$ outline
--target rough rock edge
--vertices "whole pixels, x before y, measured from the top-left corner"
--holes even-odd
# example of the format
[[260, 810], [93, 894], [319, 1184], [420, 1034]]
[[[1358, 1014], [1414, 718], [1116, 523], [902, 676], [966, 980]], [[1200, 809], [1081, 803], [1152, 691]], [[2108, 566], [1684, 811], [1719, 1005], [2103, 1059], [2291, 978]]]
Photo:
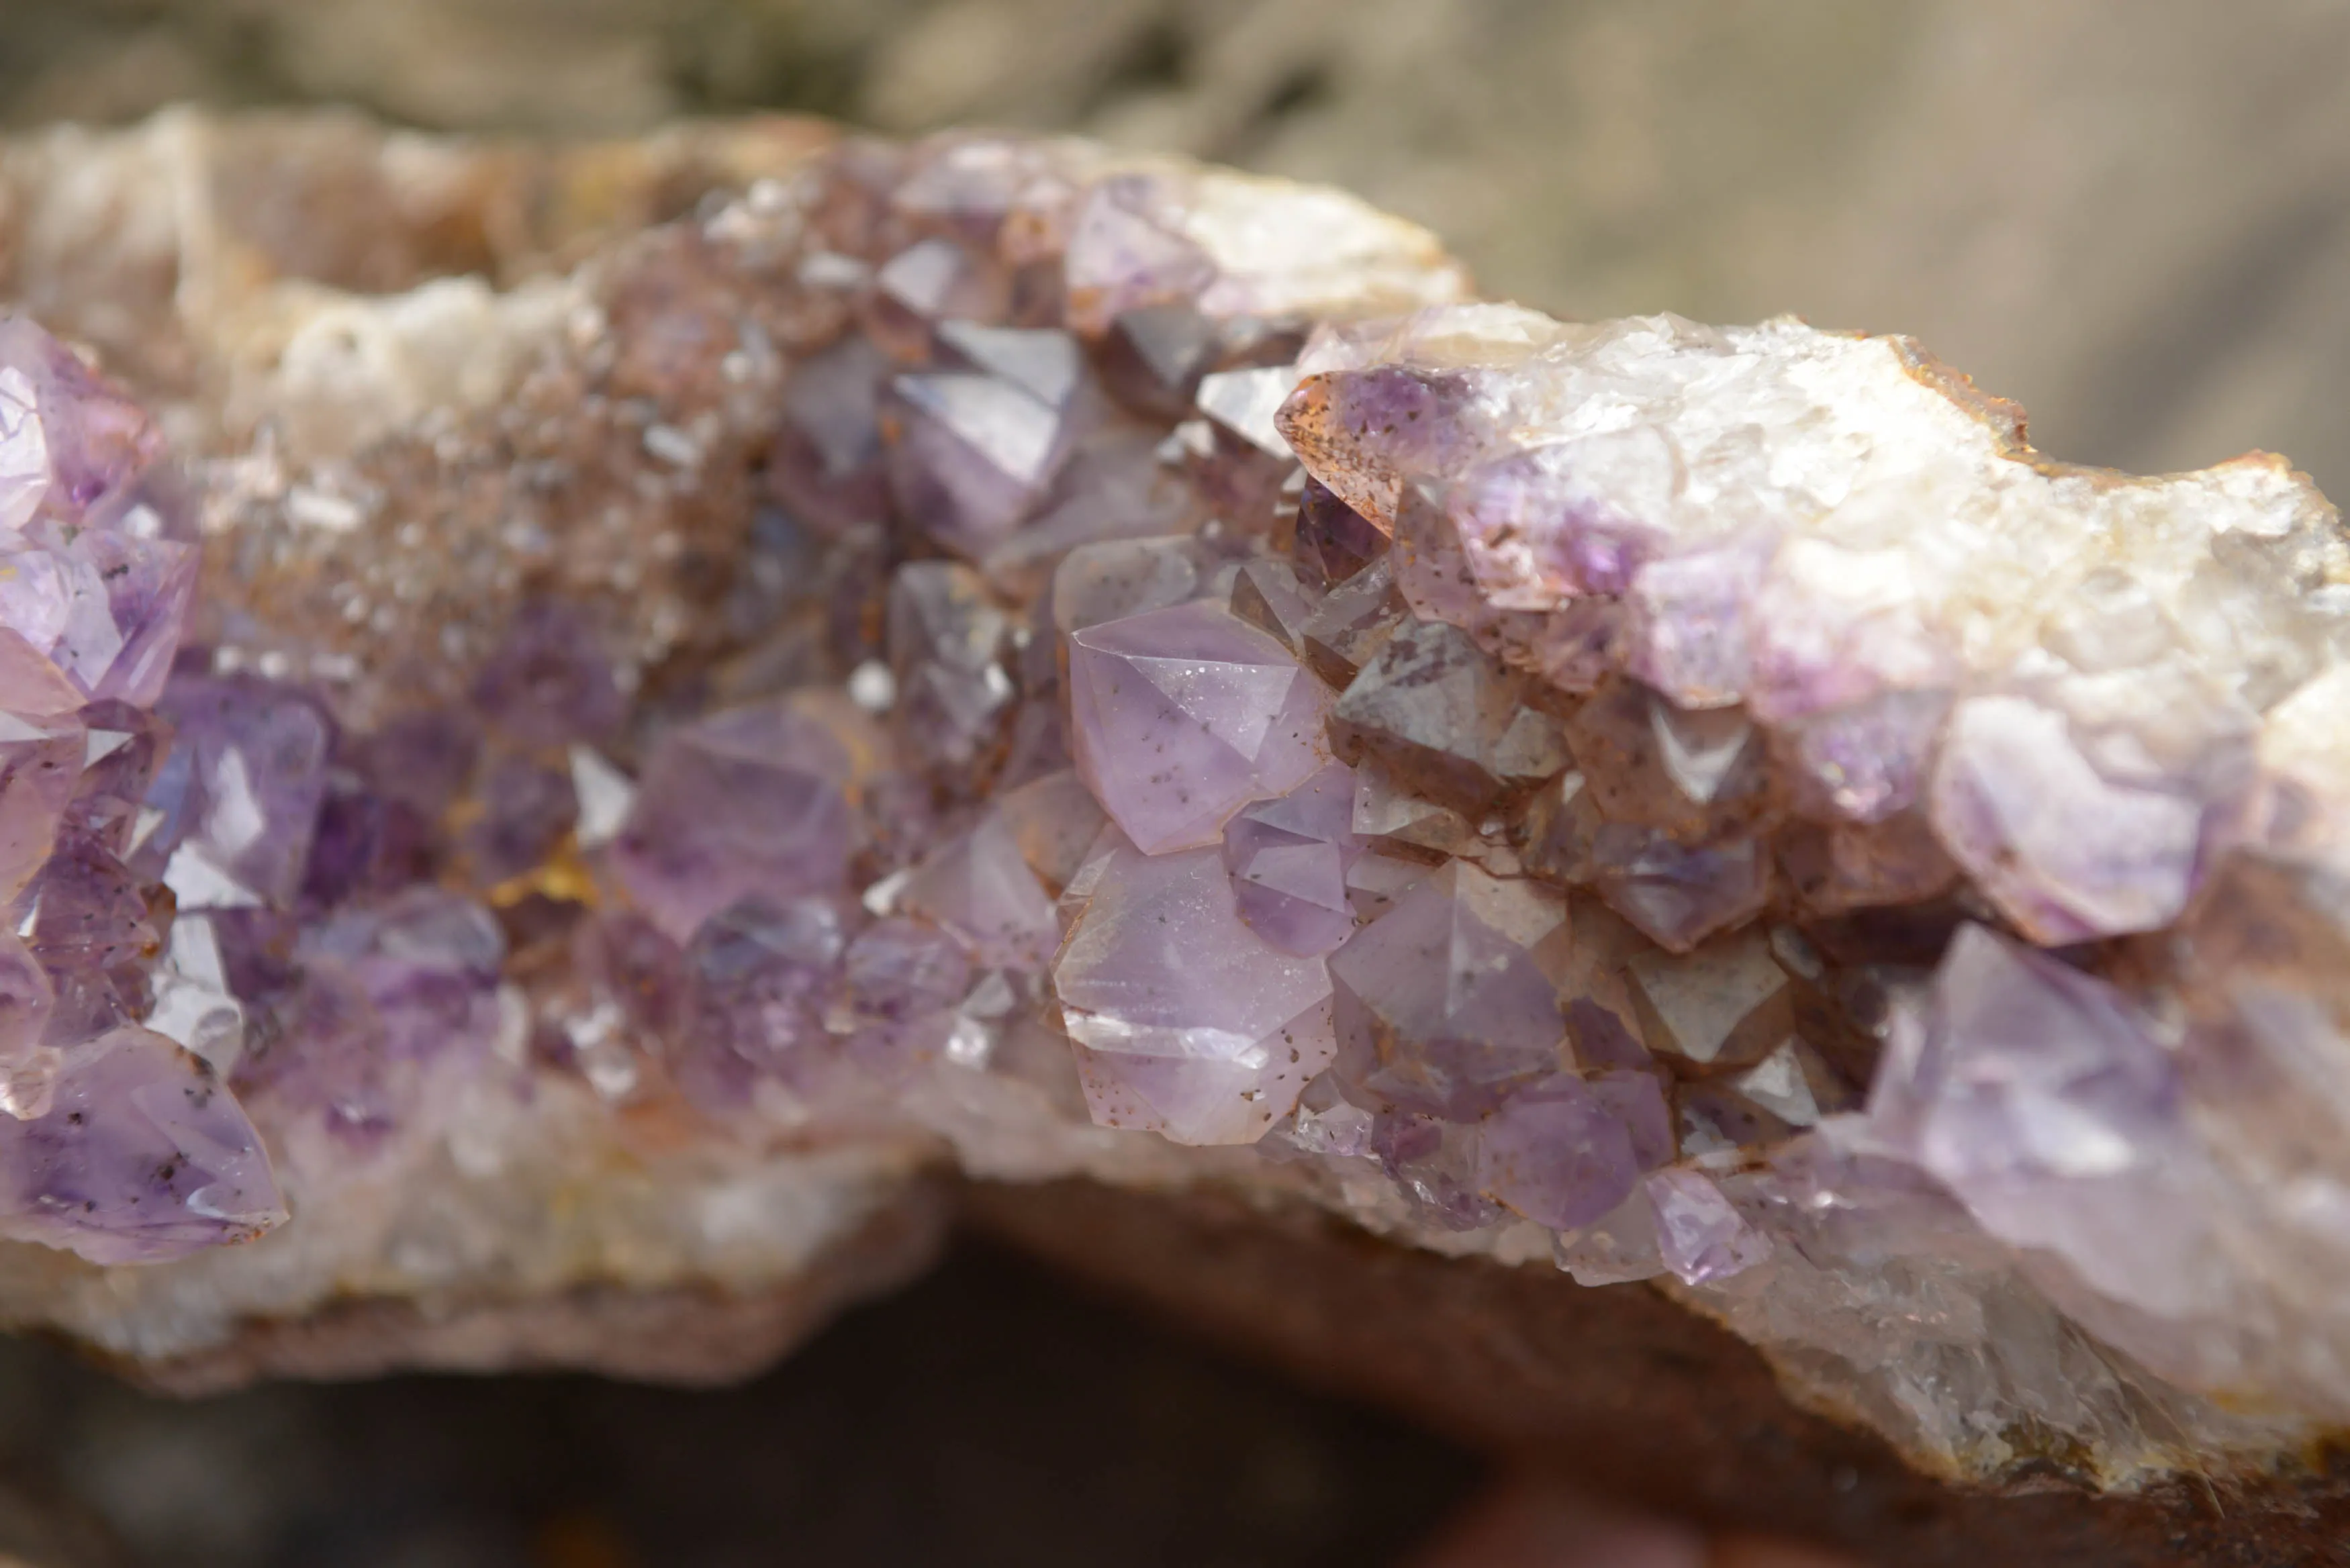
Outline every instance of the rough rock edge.
[[[2027, 411], [2020, 402], [1982, 389], [1969, 374], [1947, 363], [1913, 337], [1898, 334], [1886, 337], [1908, 374], [1991, 431], [2001, 454], [2050, 478], [2068, 477], [2085, 479], [2104, 489], [2162, 484], [2178, 474], [2141, 475], [2104, 466], [2074, 463], [2049, 457], [2030, 443]], [[2283, 455], [2256, 449], [2196, 472], [2204, 472], [2241, 466], [2279, 472], [2338, 519], [2339, 510], [2320, 490], [2314, 480]]]
[[1958, 1484], [1919, 1473], [1878, 1436], [1800, 1405], [1757, 1347], [1641, 1285], [1558, 1288], [1560, 1281], [1482, 1258], [1448, 1258], [1380, 1240], [1307, 1205], [1205, 1186], [1177, 1195], [1065, 1183], [972, 1189], [966, 1209], [977, 1227], [1172, 1322], [1341, 1394], [1400, 1409], [1461, 1440], [1566, 1470], [1582, 1484], [1716, 1524], [1767, 1529], [1841, 1544], [1903, 1568], [1970, 1568], [1998, 1561], [2086, 1568], [2168, 1568], [2198, 1563], [2267, 1568], [2335, 1561], [2350, 1532], [2350, 1448], [2314, 1448], [2272, 1475], [2211, 1483], [2182, 1477], [2121, 1494], [2087, 1492], [2054, 1466], [2036, 1467], [2000, 1486]]
[[157, 1361], [106, 1356], [103, 1363], [128, 1381], [159, 1393], [192, 1397], [224, 1392], [269, 1377], [342, 1382], [403, 1371], [494, 1373], [570, 1370], [659, 1384], [712, 1387], [746, 1379], [772, 1366], [853, 1305], [908, 1285], [936, 1262], [950, 1210], [939, 1184], [920, 1181], [848, 1234], [836, 1239], [790, 1282], [744, 1293], [712, 1284], [648, 1288], [586, 1282], [555, 1296], [520, 1299], [369, 1297], [341, 1302], [299, 1318], [251, 1320], [226, 1342], [203, 1352]]

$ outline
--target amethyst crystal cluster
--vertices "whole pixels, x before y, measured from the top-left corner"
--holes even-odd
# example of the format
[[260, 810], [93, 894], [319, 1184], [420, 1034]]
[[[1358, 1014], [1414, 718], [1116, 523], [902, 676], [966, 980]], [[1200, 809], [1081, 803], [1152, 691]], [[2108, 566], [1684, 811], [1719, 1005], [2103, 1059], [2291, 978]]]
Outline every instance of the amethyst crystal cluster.
[[286, 1216], [256, 1132], [224, 1082], [241, 1044], [239, 1012], [204, 916], [176, 917], [167, 879], [190, 877], [209, 848], [229, 864], [266, 856], [271, 817], [286, 806], [274, 792], [273, 753], [302, 741], [223, 713], [193, 721], [171, 767], [174, 723], [160, 711], [197, 580], [198, 557], [186, 505], [161, 459], [161, 439], [145, 415], [33, 325], [0, 320], [0, 524], [7, 539], [0, 577], [0, 876], [9, 901], [0, 970], [0, 1234], [69, 1249], [100, 1262], [142, 1262], [257, 1234]]
[[195, 609], [192, 536], [137, 411], [21, 321], [0, 346], [0, 506], [17, 543], [5, 598], [10, 940], [0, 1229], [109, 1264], [202, 1256], [8, 1296], [12, 1311], [165, 1355], [340, 1291], [554, 1289], [585, 1279], [712, 1278], [824, 1171], [908, 1172], [946, 1152], [982, 1176], [1226, 1180], [1312, 1199], [1420, 1244], [1556, 1266], [1585, 1284], [1653, 1280], [1760, 1343], [1797, 1384], [1937, 1462], [1982, 1472], [2051, 1456], [2107, 1480], [2278, 1447], [2350, 1416], [2350, 932], [2349, 554], [2323, 500], [2270, 459], [2148, 482], [2042, 462], [2013, 417], [1898, 341], [1655, 319], [1583, 327], [1478, 303], [1427, 236], [1339, 196], [1056, 144], [956, 136], [901, 150], [859, 144], [629, 245], [498, 317], [511, 383], [366, 441], [260, 436], [204, 463], [208, 561]]

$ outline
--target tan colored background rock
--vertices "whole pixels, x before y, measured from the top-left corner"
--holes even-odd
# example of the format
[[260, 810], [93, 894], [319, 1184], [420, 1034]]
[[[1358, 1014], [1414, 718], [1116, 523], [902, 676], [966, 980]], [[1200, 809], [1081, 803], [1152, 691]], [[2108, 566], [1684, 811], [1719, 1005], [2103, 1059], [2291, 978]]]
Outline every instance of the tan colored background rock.
[[2288, 452], [2338, 494], [2350, 489], [2350, 8], [2339, 0], [11, 0], [0, 51], [0, 103], [14, 122], [131, 119], [176, 98], [234, 103], [338, 100], [420, 126], [629, 132], [682, 112], [779, 106], [843, 115], [898, 132], [963, 120], [1065, 128], [1345, 185], [1443, 233], [1492, 289], [1569, 315], [1667, 309], [1727, 321], [1794, 309], [1821, 325], [1909, 331], [2033, 413], [2040, 444], [2059, 456], [2148, 470], [2204, 464], [2257, 444]]

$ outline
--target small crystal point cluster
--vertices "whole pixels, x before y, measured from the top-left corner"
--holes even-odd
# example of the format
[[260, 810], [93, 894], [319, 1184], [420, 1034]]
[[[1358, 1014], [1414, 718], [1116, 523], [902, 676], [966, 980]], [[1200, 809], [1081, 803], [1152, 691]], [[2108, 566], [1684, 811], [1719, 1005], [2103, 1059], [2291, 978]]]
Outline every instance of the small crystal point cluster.
[[2012, 416], [1898, 341], [1656, 319], [1579, 326], [1480, 303], [1426, 235], [1339, 196], [1058, 143], [954, 135], [900, 149], [860, 143], [611, 253], [567, 283], [562, 313], [515, 305], [520, 369], [496, 400], [304, 455], [260, 441], [209, 461], [203, 590], [138, 411], [21, 321], [0, 346], [0, 506], [18, 545], [0, 596], [0, 857], [18, 917], [0, 961], [1, 1230], [118, 1264], [278, 1232], [140, 1276], [141, 1343], [201, 1344], [224, 1309], [292, 1314], [343, 1291], [760, 1276], [808, 1255], [792, 1202], [858, 1158], [1158, 1184], [1211, 1178], [1326, 1204], [1403, 1240], [1555, 1266], [1584, 1284], [1653, 1280], [1755, 1340], [1792, 1379], [1934, 1463], [1985, 1475], [2054, 1455], [2099, 1480], [2268, 1455], [2349, 1416], [2350, 1011], [2350, 554], [2324, 502], [2271, 459], [2149, 481], [2044, 463]]
[[[286, 1217], [262, 1140], [224, 1080], [238, 1050], [237, 1007], [200, 915], [176, 919], [164, 872], [172, 857], [204, 841], [257, 860], [270, 858], [265, 758], [229, 740], [200, 784], [190, 770], [204, 743], [195, 733], [180, 740], [181, 770], [166, 774], [176, 725], [159, 711], [197, 582], [192, 522], [160, 465], [162, 439], [140, 407], [28, 321], [0, 318], [0, 874], [8, 901], [0, 966], [0, 1235], [66, 1248], [100, 1263], [149, 1262], [254, 1236]], [[167, 944], [189, 967], [162, 973]]]

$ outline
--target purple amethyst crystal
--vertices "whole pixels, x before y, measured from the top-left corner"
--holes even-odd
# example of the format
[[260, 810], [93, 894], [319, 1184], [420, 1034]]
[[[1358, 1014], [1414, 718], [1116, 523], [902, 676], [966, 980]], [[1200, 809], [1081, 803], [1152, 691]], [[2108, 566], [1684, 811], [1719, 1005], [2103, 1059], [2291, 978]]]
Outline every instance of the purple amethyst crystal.
[[834, 535], [873, 523], [889, 510], [882, 462], [884, 449], [879, 416], [881, 396], [895, 367], [865, 338], [853, 337], [800, 363], [785, 386], [782, 400], [782, 421], [767, 478], [780, 498], [804, 519]]
[[1216, 325], [1188, 303], [1145, 306], [1120, 312], [1110, 320], [1101, 353], [1103, 379], [1113, 394], [1141, 414], [1171, 421], [1183, 418], [1191, 409], [1200, 379], [1211, 363], [1219, 345]]
[[1105, 1125], [1156, 1130], [1180, 1143], [1252, 1143], [1294, 1106], [1299, 1091], [1331, 1060], [1330, 979], [1322, 961], [1283, 953], [1247, 928], [1218, 852], [1208, 848], [1148, 857], [1122, 845], [1111, 852], [1082, 916], [1054, 967], [1053, 976], [1092, 1112]]
[[152, 953], [159, 939], [146, 901], [130, 871], [101, 847], [85, 839], [62, 843], [33, 883], [10, 908], [15, 925], [43, 966], [51, 971], [102, 971], [128, 964]]
[[1273, 636], [1294, 653], [1302, 649], [1304, 628], [1318, 607], [1318, 596], [1289, 564], [1274, 560], [1247, 562], [1234, 574], [1229, 607], [1236, 617]]
[[1010, 635], [1009, 618], [993, 603], [979, 573], [957, 564], [927, 560], [906, 564], [892, 577], [887, 616], [887, 643], [897, 682], [901, 726], [924, 756], [950, 765], [968, 767], [983, 753], [1015, 693], [1001, 657]]
[[[0, 336], [0, 1231], [111, 1261], [159, 1260], [305, 1215], [281, 1244], [130, 1287], [72, 1272], [73, 1322], [176, 1355], [194, 1333], [378, 1288], [507, 1303], [575, 1286], [789, 1279], [935, 1157], [984, 1176], [1218, 1180], [1353, 1213], [1402, 1241], [1558, 1264], [1585, 1282], [1666, 1278], [1829, 1398], [1962, 1470], [2054, 1452], [2100, 1478], [2153, 1476], [2190, 1441], [2230, 1461], [2350, 1421], [2343, 1046], [2349, 544], [2302, 483], [2265, 459], [2150, 482], [2059, 468], [1903, 342], [1658, 319], [1573, 325], [1459, 297], [1460, 274], [1416, 233], [1326, 193], [1009, 137], [946, 136], [899, 150], [853, 140], [608, 254], [566, 283], [562, 318], [467, 365], [466, 401], [394, 419], [365, 383], [434, 315], [332, 302], [385, 348], [350, 356], [298, 290], [281, 365], [187, 383], [251, 385], [254, 409], [175, 408], [193, 430], [281, 433], [173, 476], [139, 410], [21, 320]], [[535, 296], [482, 305], [506, 335]]]
[[2158, 1286], [2175, 1249], [2191, 1245], [2191, 1230], [2161, 1220], [2177, 1183], [2190, 1179], [2178, 1064], [2116, 988], [1972, 924], [1958, 932], [1935, 978], [1919, 1033], [1889, 1057], [1870, 1095], [1871, 1137], [1942, 1181], [1996, 1236], [2071, 1258], [2097, 1282], [2131, 1296]]
[[1308, 566], [1326, 583], [1335, 585], [1357, 575], [1388, 548], [1386, 535], [1318, 482], [1308, 478], [1297, 504], [1295, 556], [1302, 566]]
[[1610, 823], [1602, 826], [1592, 840], [1590, 880], [1608, 905], [1669, 951], [1685, 951], [1713, 933], [1738, 926], [1760, 913], [1769, 901], [1771, 867], [1759, 845], [1750, 839], [1707, 846], [1684, 846], [1661, 831]]
[[1947, 692], [1929, 691], [1887, 692], [1856, 705], [1808, 718], [1795, 724], [1794, 751], [1800, 793], [1810, 797], [1806, 804], [1835, 816], [1860, 823], [1877, 823], [1910, 808], [1922, 792], [1926, 761], [1950, 705]]
[[1321, 956], [1337, 948], [1355, 929], [1354, 915], [1347, 896], [1346, 875], [1363, 847], [1352, 826], [1356, 780], [1352, 769], [1332, 763], [1285, 796], [1244, 806], [1225, 827], [1224, 858], [1232, 876], [1242, 919], [1276, 948], [1303, 956]]
[[676, 1032], [684, 1014], [685, 976], [681, 950], [648, 919], [631, 911], [616, 911], [583, 920], [572, 939], [572, 963], [580, 975], [602, 996], [612, 1002], [633, 1027], [658, 1040]]
[[1636, 1166], [1645, 1172], [1673, 1162], [1679, 1152], [1673, 1132], [1670, 1111], [1656, 1074], [1643, 1071], [1601, 1072], [1585, 1082], [1592, 1097], [1623, 1126]]
[[88, 644], [78, 650], [68, 671], [91, 697], [145, 706], [154, 703], [169, 677], [196, 587], [200, 563], [198, 550], [188, 543], [94, 529], [80, 535], [69, 548], [78, 562], [104, 585], [104, 621], [90, 617], [96, 651], [103, 653], [102, 665]]
[[1465, 433], [1461, 415], [1470, 401], [1470, 383], [1463, 378], [1391, 364], [1307, 379], [1283, 407], [1281, 433], [1305, 461], [1310, 474], [1349, 508], [1383, 527], [1394, 527], [1407, 479], [1461, 467], [1482, 443], [1482, 432]]
[[820, 1093], [833, 1058], [823, 1019], [845, 946], [844, 923], [838, 908], [821, 898], [806, 898], [780, 902], [752, 896], [731, 905], [702, 924], [685, 953], [689, 989], [685, 1030], [671, 1069], [686, 1096], [707, 1111], [723, 1115], [749, 1108], [762, 1082], [775, 1083], [801, 1096]]
[[1777, 540], [1760, 532], [1647, 564], [1637, 573], [1627, 597], [1636, 614], [1628, 664], [1630, 672], [1683, 709], [1710, 709], [1736, 704], [1747, 694], [1753, 678], [1750, 628], [1752, 607]]
[[1686, 1283], [1695, 1285], [1735, 1274], [1768, 1258], [1771, 1244], [1743, 1219], [1713, 1182], [1694, 1170], [1660, 1171], [1647, 1179], [1646, 1193], [1654, 1210], [1658, 1242], [1662, 1263]]
[[1328, 761], [1322, 728], [1329, 694], [1277, 641], [1211, 604], [1191, 602], [1088, 628], [1070, 639], [1070, 694], [1076, 766], [1104, 808], [1138, 846], [1151, 854], [1213, 842], [1232, 813], [1252, 800], [1286, 794]]
[[1555, 729], [1540, 713], [1522, 706], [1523, 683], [1458, 628], [1440, 623], [1409, 623], [1382, 642], [1339, 697], [1331, 713], [1333, 735], [1344, 745], [1373, 753], [1415, 788], [1466, 810], [1482, 811], [1512, 791], [1559, 772], [1567, 761]]
[[[409, 802], [376, 792], [338, 770], [330, 778], [319, 811], [302, 887], [301, 900], [311, 907], [330, 908], [353, 898], [389, 894], [433, 875], [438, 858], [432, 821]], [[491, 811], [467, 837], [477, 841], [493, 836], [508, 840], [515, 836], [512, 815]]]
[[[143, 821], [146, 797], [172, 744], [171, 726], [156, 715], [122, 701], [105, 701], [91, 703], [80, 712], [82, 743], [78, 758], [61, 753], [59, 760], [70, 772], [77, 769], [64, 818], [69, 829], [95, 841], [118, 857], [131, 859], [158, 825], [151, 818]], [[0, 783], [0, 801], [5, 801], [7, 785]], [[0, 816], [6, 815], [6, 806], [0, 804]]]
[[989, 812], [971, 832], [950, 841], [916, 868], [900, 894], [905, 906], [952, 933], [983, 966], [1041, 971], [1059, 943], [1060, 932], [1052, 904], [1001, 812]]
[[1039, 505], [1069, 450], [1071, 410], [1040, 398], [1032, 387], [1003, 376], [958, 372], [899, 377], [892, 385], [896, 421], [903, 432], [890, 449], [890, 479], [899, 507], [944, 548], [976, 558], [999, 543]]
[[1652, 427], [1634, 429], [1540, 446], [1475, 470], [1461, 481], [1449, 509], [1474, 578], [1491, 603], [1504, 608], [1545, 608], [1561, 597], [1576, 594], [1614, 595], [1628, 592], [1659, 543], [1653, 517], [1669, 492], [1675, 458], [1665, 439]]
[[[482, 906], [429, 886], [416, 886], [380, 903], [348, 905], [295, 936], [275, 981], [258, 984], [261, 953], [221, 954], [234, 985], [265, 1006], [268, 1022], [256, 1046], [239, 1058], [234, 1081], [273, 1127], [315, 1122], [332, 1137], [336, 1161], [380, 1153], [403, 1133], [413, 1135], [429, 1111], [432, 1080], [477, 1072], [499, 1029], [496, 985], [505, 947], [498, 924]], [[227, 922], [247, 913], [236, 911], [216, 918]]]
[[1410, 1112], [1383, 1112], [1373, 1115], [1367, 1144], [1386, 1175], [1401, 1188], [1418, 1219], [1442, 1231], [1475, 1231], [1506, 1219], [1507, 1209], [1486, 1191], [1481, 1174], [1482, 1124], [1463, 1124]]
[[156, 1033], [123, 1027], [66, 1051], [47, 1113], [31, 1120], [0, 1116], [0, 1232], [68, 1249], [99, 1263], [149, 1263], [251, 1237], [283, 1221], [287, 1214], [265, 1153], [244, 1109], [204, 1064]]
[[330, 722], [317, 702], [303, 693], [253, 677], [176, 679], [164, 692], [160, 708], [175, 727], [169, 767], [155, 785], [165, 798], [150, 801], [170, 819], [175, 835], [164, 876], [183, 909], [287, 905], [299, 888], [324, 791], [332, 736]]
[[574, 607], [543, 600], [525, 608], [478, 672], [472, 693], [476, 711], [520, 743], [549, 745], [598, 740], [617, 727], [624, 709], [608, 659], [594, 628]]
[[1422, 881], [1331, 956], [1341, 1076], [1351, 1099], [1448, 1117], [1472, 1117], [1500, 1102], [1513, 1088], [1556, 1072], [1563, 1061], [1565, 1033], [1555, 977], [1544, 967], [1566, 939], [1561, 902], [1529, 883], [1502, 881], [1456, 861]]
[[900, 1081], [947, 1050], [957, 1023], [956, 1007], [970, 988], [971, 968], [961, 945], [938, 929], [912, 919], [891, 919], [875, 922], [848, 944], [842, 962], [842, 990], [852, 1031], [846, 1049], [851, 1061], [866, 1075], [885, 1082]]
[[1993, 695], [1961, 703], [1952, 717], [1933, 783], [1933, 815], [1943, 843], [2011, 919], [2037, 940], [2058, 943], [2158, 928], [2178, 915], [2192, 890], [2198, 868], [2204, 810], [2198, 801], [2173, 788], [2106, 779], [2078, 748], [2062, 714], [2020, 697]]
[[140, 483], [161, 454], [161, 436], [144, 413], [29, 322], [0, 317], [0, 527], [5, 571], [0, 574], [0, 711], [37, 719], [65, 714], [92, 697], [151, 704], [168, 672], [195, 585], [196, 552], [190, 544], [162, 535], [167, 525], [153, 505], [143, 504]]
[[161, 455], [161, 437], [143, 411], [88, 369], [73, 353], [20, 316], [0, 317], [0, 528], [21, 533], [43, 518], [79, 524], [126, 498], [133, 481]]
[[19, 1119], [47, 1114], [60, 1055], [46, 1040], [57, 1001], [55, 983], [28, 948], [14, 935], [0, 935], [0, 1111]]
[[971, 968], [959, 945], [938, 929], [913, 919], [893, 919], [876, 922], [847, 946], [844, 962], [844, 984], [850, 1010], [858, 1019], [883, 1023], [901, 1023], [951, 1008], [965, 994]]
[[[36, 724], [0, 714], [0, 888], [11, 893], [24, 887], [48, 857], [92, 747], [80, 726], [68, 721]], [[94, 805], [124, 828], [136, 792], [120, 811], [102, 799]]]
[[496, 1024], [492, 1001], [504, 955], [504, 940], [496, 921], [481, 905], [431, 887], [414, 887], [379, 905], [348, 909], [302, 937], [298, 951], [307, 966], [331, 965], [356, 978], [384, 1028], [376, 1048], [394, 1059], [421, 1059], [454, 1047], [483, 1045]]
[[1065, 261], [1072, 324], [1083, 329], [1105, 327], [1126, 312], [1156, 306], [1187, 304], [1215, 280], [1214, 264], [1195, 243], [1169, 228], [1165, 218], [1173, 207], [1160, 181], [1136, 173], [1105, 180], [1086, 201], [1074, 222]]
[[477, 881], [488, 886], [527, 873], [547, 859], [579, 818], [571, 770], [520, 757], [504, 757], [491, 765], [477, 795], [483, 815], [464, 833], [465, 850]]
[[1343, 690], [1403, 623], [1407, 609], [1396, 587], [1393, 568], [1388, 561], [1380, 557], [1343, 581], [1336, 584], [1299, 628], [1300, 654], [1323, 680]]
[[1007, 279], [990, 260], [978, 257], [944, 237], [921, 239], [888, 259], [876, 271], [868, 320], [871, 337], [903, 358], [920, 360], [930, 348], [929, 332], [949, 324], [1000, 318], [1009, 306]]
[[1572, 1230], [1598, 1219], [1618, 1206], [1638, 1180], [1640, 1168], [1627, 1126], [1580, 1081], [1561, 1075], [1518, 1092], [1482, 1123], [1477, 1133], [1478, 1182], [1488, 1196], [1528, 1219], [1553, 1230]]
[[610, 850], [614, 875], [640, 909], [675, 941], [686, 942], [704, 919], [749, 894], [782, 898], [829, 890], [841, 883], [849, 851], [850, 824], [843, 789], [851, 764], [840, 743], [823, 724], [785, 706], [774, 705], [723, 712], [672, 731], [658, 743], [645, 771], [635, 805]]

